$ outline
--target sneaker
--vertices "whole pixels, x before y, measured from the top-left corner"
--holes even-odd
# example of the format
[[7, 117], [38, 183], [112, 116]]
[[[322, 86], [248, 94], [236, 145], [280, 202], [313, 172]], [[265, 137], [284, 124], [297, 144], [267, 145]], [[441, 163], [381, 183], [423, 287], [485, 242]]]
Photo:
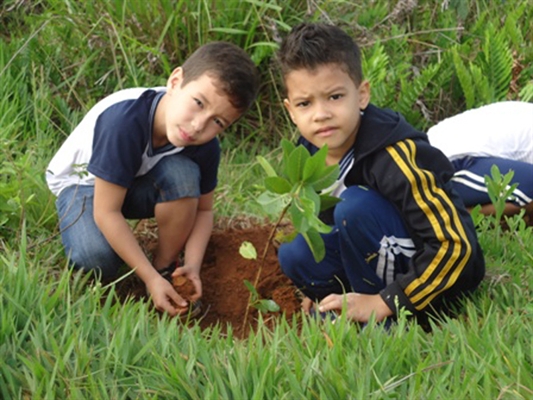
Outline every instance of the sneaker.
[[177, 266], [176, 267], [176, 262], [172, 262], [169, 266], [160, 270], [157, 270], [162, 277], [171, 283], [172, 283], [172, 274], [175, 270]]

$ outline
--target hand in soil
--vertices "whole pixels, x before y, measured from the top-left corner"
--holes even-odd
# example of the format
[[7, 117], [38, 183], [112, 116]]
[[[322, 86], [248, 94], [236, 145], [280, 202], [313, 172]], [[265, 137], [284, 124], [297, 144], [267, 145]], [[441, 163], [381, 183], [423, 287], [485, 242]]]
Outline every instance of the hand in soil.
[[202, 282], [200, 278], [199, 273], [196, 269], [190, 268], [186, 266], [182, 266], [175, 269], [171, 276], [172, 278], [172, 284], [175, 290], [186, 300], [190, 302], [194, 302], [202, 297]]
[[187, 307], [187, 302], [181, 297], [167, 280], [159, 276], [157, 278], [150, 281], [151, 282], [146, 282], [146, 286], [154, 304], [157, 310], [163, 312], [167, 312], [170, 316], [174, 316], [179, 312], [175, 307], [177, 304], [178, 308]]
[[313, 302], [310, 298], [306, 296], [302, 301], [301, 304], [302, 310], [307, 314], [309, 314], [313, 306]]
[[193, 300], [194, 296], [196, 293], [196, 289], [192, 281], [182, 275], [180, 276], [173, 276], [172, 281], [173, 285], [178, 293], [186, 300], [189, 301]]
[[172, 283], [177, 292], [186, 300], [190, 303], [188, 307], [176, 307], [176, 311], [178, 312], [178, 315], [186, 315], [190, 310], [191, 304], [194, 300], [196, 296], [196, 289], [192, 281], [186, 277], [182, 275], [178, 276], [172, 276]]
[[347, 318], [355, 321], [364, 323], [368, 322], [374, 313], [376, 322], [380, 322], [393, 314], [392, 310], [387, 305], [379, 294], [366, 294], [350, 292], [342, 295], [338, 294], [331, 294], [325, 297], [320, 303], [318, 312], [339, 311], [343, 311], [343, 306]]

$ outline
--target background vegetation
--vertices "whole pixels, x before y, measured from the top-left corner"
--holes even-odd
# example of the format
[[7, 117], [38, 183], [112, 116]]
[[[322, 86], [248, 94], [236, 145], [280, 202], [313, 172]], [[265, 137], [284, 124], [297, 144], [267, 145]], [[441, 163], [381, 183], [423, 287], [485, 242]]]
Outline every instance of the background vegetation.
[[171, 72], [200, 44], [213, 40], [229, 40], [247, 49], [262, 72], [263, 86], [253, 111], [221, 139], [225, 155], [216, 197], [219, 216], [262, 215], [254, 199], [262, 174], [253, 155], [260, 154], [275, 161], [281, 155], [276, 148], [281, 138], [293, 138], [294, 130], [280, 105], [284, 93], [275, 68], [274, 53], [281, 37], [302, 19], [338, 23], [360, 43], [364, 57], [364, 71], [373, 89], [373, 103], [401, 111], [411, 123], [422, 130], [447, 116], [482, 104], [505, 99], [533, 100], [533, 9], [531, 0], [441, 0], [360, 1], [324, 0], [197, 0], [94, 0], [86, 3], [67, 0], [4, 0], [0, 5], [0, 139], [3, 152], [0, 169], [0, 397], [7, 398], [511, 398], [533, 398], [533, 268], [533, 233], [515, 220], [509, 233], [490, 228], [491, 220], [477, 220], [490, 274], [475, 299], [466, 303], [461, 318], [439, 321], [429, 335], [402, 318], [399, 327], [386, 334], [372, 325], [363, 330], [342, 321], [332, 326], [306, 322], [299, 333], [289, 320], [272, 332], [264, 330], [241, 342], [216, 330], [203, 331], [158, 318], [147, 303], [119, 304], [113, 301], [114, 287], [88, 286], [68, 274], [57, 231], [54, 201], [44, 182], [44, 170], [52, 155], [89, 108], [107, 94], [125, 87], [163, 85]]

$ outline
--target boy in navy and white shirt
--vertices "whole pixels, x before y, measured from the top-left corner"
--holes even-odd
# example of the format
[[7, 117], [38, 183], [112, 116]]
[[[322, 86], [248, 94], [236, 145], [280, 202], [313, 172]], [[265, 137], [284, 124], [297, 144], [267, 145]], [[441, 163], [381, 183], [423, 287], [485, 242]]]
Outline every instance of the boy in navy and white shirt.
[[[193, 282], [196, 292], [191, 300], [195, 301], [202, 296], [200, 268], [213, 226], [213, 195], [217, 182], [220, 148], [217, 135], [238, 119], [250, 106], [256, 97], [259, 82], [257, 69], [247, 54], [237, 46], [224, 42], [214, 42], [202, 46], [171, 74], [166, 87], [126, 89], [104, 98], [91, 109], [67, 139], [47, 167], [46, 177], [49, 188], [55, 194], [62, 240], [73, 267], [94, 272], [103, 279], [114, 278], [123, 262], [129, 265], [145, 283], [157, 309], [173, 315], [185, 313], [188, 305], [163, 275], [170, 272], [174, 276], [183, 275]], [[151, 260], [145, 255], [126, 220], [155, 217], [158, 227], [158, 243]], [[184, 264], [176, 268], [180, 251], [184, 251]]]

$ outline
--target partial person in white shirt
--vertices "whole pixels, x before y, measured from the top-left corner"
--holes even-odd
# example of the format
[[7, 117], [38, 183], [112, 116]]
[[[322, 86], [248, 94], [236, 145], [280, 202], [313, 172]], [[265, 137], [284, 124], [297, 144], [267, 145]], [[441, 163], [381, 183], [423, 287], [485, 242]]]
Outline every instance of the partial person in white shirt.
[[523, 208], [531, 215], [528, 222], [533, 225], [533, 103], [514, 101], [504, 101], [469, 110], [446, 119], [429, 129], [428, 136], [430, 143], [441, 150], [451, 161], [456, 171], [453, 178], [454, 186], [468, 208], [472, 208], [479, 204], [483, 214], [492, 215], [495, 211], [490, 199], [484, 179], [485, 175], [491, 176], [491, 168], [495, 164], [503, 175], [512, 170], [514, 174], [511, 184], [518, 183], [517, 187], [507, 201], [504, 215], [515, 215]]

